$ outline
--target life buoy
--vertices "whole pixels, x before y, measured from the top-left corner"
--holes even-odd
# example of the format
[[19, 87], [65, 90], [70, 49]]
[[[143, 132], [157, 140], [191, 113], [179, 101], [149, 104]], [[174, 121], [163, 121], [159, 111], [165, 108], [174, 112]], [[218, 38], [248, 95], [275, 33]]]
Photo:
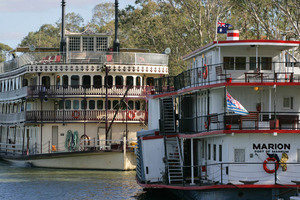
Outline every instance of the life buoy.
[[76, 110], [72, 112], [72, 116], [74, 119], [78, 119], [80, 116], [80, 115], [79, 111]]
[[[264, 161], [263, 166], [264, 169], [267, 173], [271, 174], [275, 172], [275, 170], [278, 170], [279, 166], [279, 165], [278, 161], [274, 158], [268, 158]], [[267, 166], [267, 164], [270, 160], [271, 161], [275, 162], [275, 168], [277, 169], [274, 169], [270, 170]]]
[[203, 74], [203, 78], [206, 79], [208, 75], [208, 69], [206, 65], [204, 65], [205, 67]]
[[128, 112], [127, 117], [129, 119], [134, 119], [135, 117], [135, 112], [132, 110]]

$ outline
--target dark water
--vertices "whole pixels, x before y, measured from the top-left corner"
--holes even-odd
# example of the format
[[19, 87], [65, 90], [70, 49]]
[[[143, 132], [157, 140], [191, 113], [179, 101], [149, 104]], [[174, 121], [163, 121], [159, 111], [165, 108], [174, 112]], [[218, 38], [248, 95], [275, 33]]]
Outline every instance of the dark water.
[[0, 199], [11, 200], [38, 200], [42, 199], [57, 200], [75, 200], [79, 199], [90, 200], [98, 199], [111, 200], [119, 199], [146, 200], [159, 200], [174, 199], [174, 197], [166, 191], [144, 192], [142, 188], [135, 182], [135, 171], [126, 172], [83, 170], [64, 170], [46, 169], [14, 166], [4, 162], [0, 162]]

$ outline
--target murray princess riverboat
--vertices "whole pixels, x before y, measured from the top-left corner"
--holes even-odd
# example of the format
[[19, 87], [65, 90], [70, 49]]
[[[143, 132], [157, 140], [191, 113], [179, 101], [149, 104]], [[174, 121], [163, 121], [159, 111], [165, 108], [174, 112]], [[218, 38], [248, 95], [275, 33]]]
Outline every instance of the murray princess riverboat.
[[235, 37], [234, 40], [216, 41], [194, 51], [183, 57], [188, 64], [188, 69], [179, 75], [155, 79], [155, 94], [149, 96], [149, 130], [138, 132], [137, 171], [137, 181], [143, 188], [166, 188], [186, 199], [216, 199], [220, 200], [243, 199], [297, 199], [300, 180], [300, 129], [299, 118], [300, 64], [295, 52], [299, 45], [300, 41], [272, 40], [239, 40]]
[[154, 78], [158, 78], [163, 74], [168, 74], [168, 54], [153, 54], [146, 50], [121, 49], [117, 51], [110, 51], [110, 34], [106, 33], [102, 34], [96, 33], [88, 28], [81, 33], [62, 32], [63, 48], [59, 49], [43, 48], [18, 48], [13, 52], [20, 51], [24, 52], [9, 61], [0, 63], [0, 147], [2, 159], [17, 163], [27, 163], [37, 167], [87, 169], [134, 170], [136, 166], [136, 157], [134, 153], [136, 141], [136, 132], [142, 128], [147, 130], [147, 109], [146, 94], [153, 86]]

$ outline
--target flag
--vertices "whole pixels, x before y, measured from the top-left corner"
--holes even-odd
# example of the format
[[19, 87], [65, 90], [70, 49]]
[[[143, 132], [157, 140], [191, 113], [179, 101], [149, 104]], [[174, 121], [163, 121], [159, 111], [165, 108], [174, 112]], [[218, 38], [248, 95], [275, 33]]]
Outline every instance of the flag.
[[223, 23], [219, 21], [218, 22], [217, 33], [223, 33], [221, 34], [225, 33], [223, 34], [227, 33], [227, 29], [232, 27], [232, 25], [231, 24]]
[[226, 96], [227, 106], [227, 110], [235, 113], [241, 115], [247, 115], [250, 113], [236, 100], [226, 91]]

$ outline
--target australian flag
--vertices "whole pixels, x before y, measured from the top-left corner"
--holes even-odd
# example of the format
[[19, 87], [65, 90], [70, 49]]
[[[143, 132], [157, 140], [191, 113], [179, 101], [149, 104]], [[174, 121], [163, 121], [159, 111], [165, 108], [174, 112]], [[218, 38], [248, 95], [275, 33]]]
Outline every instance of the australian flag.
[[227, 33], [227, 29], [232, 27], [232, 25], [231, 24], [223, 23], [219, 21], [218, 22], [217, 33], [227, 34], [225, 33]]
[[243, 115], [247, 115], [250, 113], [236, 100], [226, 91], [226, 96], [227, 106], [227, 110], [235, 113], [236, 114]]

